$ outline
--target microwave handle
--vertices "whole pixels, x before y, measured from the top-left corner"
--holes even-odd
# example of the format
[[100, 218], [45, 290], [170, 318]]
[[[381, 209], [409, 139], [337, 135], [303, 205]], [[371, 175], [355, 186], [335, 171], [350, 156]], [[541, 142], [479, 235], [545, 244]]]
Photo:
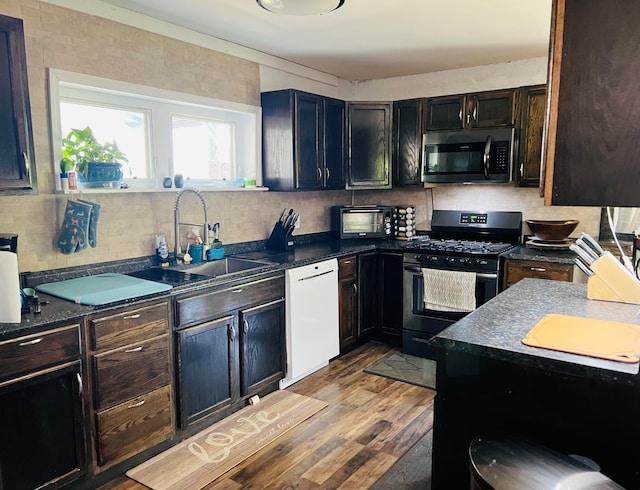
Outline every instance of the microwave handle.
[[489, 180], [490, 157], [491, 148], [492, 142], [492, 137], [489, 135], [486, 140], [484, 153], [483, 158], [483, 170], [485, 179]]

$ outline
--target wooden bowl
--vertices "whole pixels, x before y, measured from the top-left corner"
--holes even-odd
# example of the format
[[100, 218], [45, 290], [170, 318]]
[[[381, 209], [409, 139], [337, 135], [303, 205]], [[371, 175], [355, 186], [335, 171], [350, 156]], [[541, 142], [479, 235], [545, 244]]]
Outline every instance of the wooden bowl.
[[561, 241], [567, 238], [575, 229], [580, 222], [577, 220], [552, 221], [544, 220], [526, 220], [526, 222], [532, 232], [538, 239], [546, 241]]

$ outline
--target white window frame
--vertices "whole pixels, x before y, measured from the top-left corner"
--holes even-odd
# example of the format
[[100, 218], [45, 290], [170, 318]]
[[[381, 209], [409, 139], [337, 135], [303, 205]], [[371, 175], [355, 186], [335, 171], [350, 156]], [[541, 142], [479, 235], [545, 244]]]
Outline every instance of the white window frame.
[[[98, 105], [126, 108], [147, 113], [149, 126], [148, 149], [151, 162], [150, 177], [145, 179], [123, 179], [130, 186], [125, 192], [163, 190], [162, 181], [165, 176], [173, 176], [171, 121], [172, 115], [199, 118], [215, 119], [233, 123], [235, 127], [235, 177], [255, 178], [258, 189], [262, 187], [261, 142], [261, 107], [188, 94], [56, 69], [49, 69], [49, 91], [51, 114], [51, 132], [54, 176], [59, 174], [59, 163], [62, 156], [61, 144], [55, 144], [62, 141], [60, 111], [60, 98], [76, 102], [94, 102]], [[187, 180], [185, 185], [211, 190], [217, 190], [219, 182], [202, 180]], [[220, 186], [229, 189], [235, 186]]]

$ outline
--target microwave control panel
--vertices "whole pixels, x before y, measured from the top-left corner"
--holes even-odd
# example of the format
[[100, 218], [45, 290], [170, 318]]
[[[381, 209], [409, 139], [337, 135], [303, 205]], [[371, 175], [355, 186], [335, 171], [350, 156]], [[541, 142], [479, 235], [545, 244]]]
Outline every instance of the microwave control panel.
[[495, 147], [494, 158], [492, 158], [492, 162], [491, 169], [492, 173], [504, 173], [508, 172], [509, 164], [509, 142], [496, 142]]

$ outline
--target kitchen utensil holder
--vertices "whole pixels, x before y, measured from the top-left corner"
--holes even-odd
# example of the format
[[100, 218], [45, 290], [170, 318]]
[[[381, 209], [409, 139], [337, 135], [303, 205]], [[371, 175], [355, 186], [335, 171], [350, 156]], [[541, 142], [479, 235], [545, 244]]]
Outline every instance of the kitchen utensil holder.
[[587, 295], [588, 299], [592, 299], [635, 304], [640, 304], [640, 281], [631, 274], [610, 252], [607, 252], [594, 262], [590, 266], [595, 275], [589, 278], [587, 284]]
[[294, 236], [290, 235], [280, 222], [277, 222], [274, 227], [266, 245], [267, 249], [273, 250], [286, 251], [294, 250], [296, 241]]

